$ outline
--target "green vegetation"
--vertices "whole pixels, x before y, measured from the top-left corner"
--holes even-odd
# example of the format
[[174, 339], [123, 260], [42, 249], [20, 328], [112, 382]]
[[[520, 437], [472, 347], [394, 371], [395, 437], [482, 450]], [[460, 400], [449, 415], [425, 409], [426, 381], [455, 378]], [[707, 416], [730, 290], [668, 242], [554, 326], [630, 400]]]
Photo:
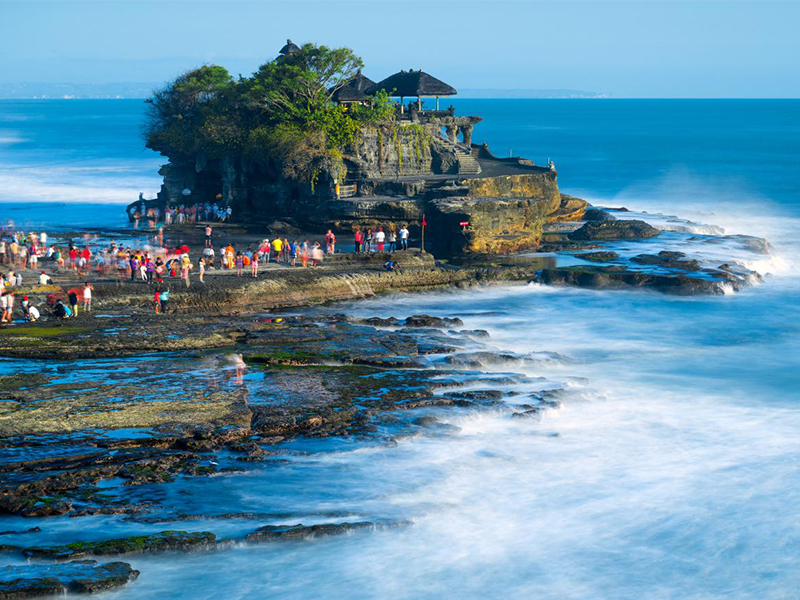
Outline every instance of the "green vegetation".
[[165, 154], [202, 155], [208, 158], [241, 157], [257, 161], [278, 161], [286, 177], [300, 179], [313, 184], [323, 168], [344, 178], [342, 151], [356, 140], [362, 127], [390, 122], [393, 118], [393, 107], [386, 93], [377, 93], [368, 105], [355, 104], [347, 106], [336, 105], [331, 100], [333, 92], [351, 80], [364, 64], [350, 49], [305, 44], [299, 51], [263, 65], [250, 77], [232, 78], [224, 67], [209, 65], [186, 72], [152, 96], [145, 132], [147, 146]]

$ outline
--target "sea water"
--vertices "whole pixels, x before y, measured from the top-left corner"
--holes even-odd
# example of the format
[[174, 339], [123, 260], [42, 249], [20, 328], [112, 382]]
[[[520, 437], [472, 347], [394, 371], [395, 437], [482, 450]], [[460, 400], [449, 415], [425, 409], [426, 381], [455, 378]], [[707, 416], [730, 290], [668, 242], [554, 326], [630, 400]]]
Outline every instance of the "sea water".
[[[260, 521], [210, 518], [232, 512], [292, 513], [290, 522], [409, 521], [410, 525], [308, 542], [234, 547], [219, 553], [130, 558], [142, 577], [109, 598], [468, 598], [617, 599], [796, 598], [800, 580], [800, 294], [797, 257], [800, 228], [800, 184], [797, 177], [800, 103], [787, 101], [464, 101], [458, 111], [484, 115], [474, 138], [488, 140], [497, 154], [525, 154], [540, 162], [555, 159], [562, 189], [598, 203], [654, 213], [692, 218], [700, 226], [768, 237], [773, 250], [750, 265], [764, 275], [763, 283], [727, 296], [682, 298], [638, 291], [605, 291], [529, 286], [381, 297], [333, 306], [328, 310], [364, 316], [405, 316], [421, 312], [462, 318], [467, 329], [486, 329], [491, 336], [476, 345], [515, 353], [554, 352], [560, 358], [522, 365], [487, 367], [485, 377], [509, 371], [529, 376], [518, 384], [477, 386], [505, 390], [511, 407], [543, 389], [560, 389], [561, 405], [534, 419], [511, 418], [511, 410], [436, 410], [439, 428], [388, 428], [374, 439], [299, 440], [282, 460], [256, 466], [252, 471], [157, 486], [167, 513], [183, 511], [209, 515], [208, 520], [146, 525], [106, 517], [52, 518], [34, 543], [105, 537], [172, 528], [213, 531], [236, 537], [262, 524], [288, 522], [278, 516]], [[132, 120], [142, 107], [97, 104], [96, 112]], [[14, 127], [0, 118], [9, 138], [31, 136], [23, 118]], [[137, 165], [137, 160], [121, 152], [98, 160]], [[102, 172], [94, 185], [133, 185]], [[67, 118], [73, 109], [67, 102], [46, 108]], [[65, 174], [66, 187], [84, 185]], [[18, 112], [45, 110], [35, 104]]]

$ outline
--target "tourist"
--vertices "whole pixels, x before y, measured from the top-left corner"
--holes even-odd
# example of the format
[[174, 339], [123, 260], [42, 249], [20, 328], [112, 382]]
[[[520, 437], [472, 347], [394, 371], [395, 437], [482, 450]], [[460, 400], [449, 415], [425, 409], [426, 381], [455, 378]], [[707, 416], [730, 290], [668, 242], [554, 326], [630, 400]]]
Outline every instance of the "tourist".
[[75, 288], [71, 288], [68, 292], [68, 299], [71, 310], [73, 316], [77, 317], [79, 313], [78, 310], [78, 292]]
[[307, 268], [308, 266], [309, 253], [310, 253], [309, 245], [307, 240], [304, 240], [303, 244], [301, 245], [300, 250], [301, 263], [302, 267]]
[[259, 253], [256, 251], [251, 252], [250, 264], [251, 270], [251, 275], [254, 279], [258, 277], [259, 259]]
[[380, 253], [384, 252], [385, 237], [385, 233], [383, 231], [382, 227], [379, 227], [377, 232], [375, 233], [374, 238], [377, 247], [376, 251]]
[[190, 282], [189, 273], [193, 265], [192, 265], [188, 254], [183, 254], [180, 262], [181, 272], [181, 278], [184, 279], [187, 288], [191, 287], [190, 286]]
[[206, 264], [205, 258], [201, 256], [199, 260], [199, 279], [200, 283], [204, 284], [204, 276], [205, 272]]
[[40, 316], [40, 312], [36, 307], [32, 305], [28, 307], [27, 313], [26, 320], [30, 322], [35, 322], [39, 320]]
[[205, 261], [206, 266], [210, 269], [214, 269], [214, 260], [215, 254], [214, 250], [212, 246], [208, 246], [204, 248], [202, 255]]
[[170, 291], [168, 287], [164, 290], [160, 292], [160, 308], [163, 315], [167, 313], [168, 304], [170, 299]]
[[326, 250], [327, 254], [335, 254], [336, 235], [329, 228], [325, 236], [326, 246]]
[[298, 251], [298, 245], [296, 240], [290, 244], [289, 249], [289, 257], [291, 266], [296, 266], [296, 262]]
[[354, 247], [355, 253], [360, 253], [363, 239], [362, 233], [360, 229], [356, 229], [354, 236]]
[[133, 214], [134, 225], [134, 229], [138, 229], [139, 225], [140, 218], [141, 216], [138, 210], [135, 210]]
[[85, 312], [91, 312], [92, 298], [92, 294], [93, 288], [89, 282], [85, 282], [83, 293], [83, 306]]
[[405, 225], [399, 230], [400, 244], [400, 248], [403, 250], [407, 250], [408, 248], [409, 231]]
[[53, 315], [60, 319], [65, 319], [71, 317], [72, 313], [69, 308], [63, 303], [61, 299], [58, 299], [55, 303], [53, 310]]
[[156, 286], [154, 293], [154, 306], [155, 314], [160, 314], [161, 310], [161, 291], [159, 286]]
[[9, 299], [14, 292], [3, 290], [0, 296], [0, 323], [11, 323], [11, 317], [9, 307]]
[[290, 243], [289, 244], [288, 238], [284, 238], [283, 241], [282, 247], [283, 261], [284, 263], [288, 263], [289, 261]]
[[371, 247], [373, 239], [373, 233], [371, 228], [368, 228], [366, 233], [364, 237], [363, 246], [363, 250], [366, 254], [371, 252]]
[[384, 267], [387, 272], [395, 272], [399, 269], [397, 263], [390, 259], [390, 260], [385, 263]]
[[40, 275], [39, 278], [39, 285], [51, 285], [52, 283], [52, 279], [47, 275], [45, 270], [42, 270]]
[[321, 246], [319, 242], [315, 241], [312, 247], [311, 252], [312, 266], [315, 267], [318, 265], [318, 262], [322, 261], [323, 257]]
[[265, 258], [266, 263], [269, 264], [270, 260], [271, 251], [270, 240], [267, 238], [265, 238], [262, 244], [260, 249], [263, 254]]
[[282, 249], [283, 242], [278, 236], [272, 243], [272, 248], [274, 253], [275, 259], [275, 263], [280, 262], [280, 257]]
[[237, 277], [243, 277], [244, 258], [241, 252], [236, 253], [235, 261], [236, 273]]
[[389, 252], [394, 252], [396, 249], [397, 236], [394, 230], [390, 228], [389, 232], [387, 237], [389, 246]]
[[207, 247], [211, 247], [212, 245], [212, 235], [213, 231], [211, 226], [210, 225], [206, 225], [205, 230], [205, 246]]
[[31, 305], [30, 301], [28, 296], [24, 296], [21, 303], [21, 307], [23, 318], [27, 321], [29, 316], [29, 312]]

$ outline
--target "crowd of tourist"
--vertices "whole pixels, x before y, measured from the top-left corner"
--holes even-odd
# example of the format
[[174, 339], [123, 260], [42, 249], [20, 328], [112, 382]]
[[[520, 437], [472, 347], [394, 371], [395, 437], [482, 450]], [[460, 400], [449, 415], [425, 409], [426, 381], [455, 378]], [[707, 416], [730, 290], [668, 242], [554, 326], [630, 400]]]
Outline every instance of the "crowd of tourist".
[[141, 221], [146, 221], [150, 229], [155, 229], [160, 222], [168, 226], [174, 224], [193, 224], [197, 222], [227, 222], [230, 218], [233, 210], [229, 207], [224, 207], [214, 203], [193, 204], [189, 205], [181, 204], [174, 208], [166, 205], [163, 210], [158, 207], [147, 208], [144, 201], [140, 201], [132, 210], [131, 216], [134, 223], [134, 228], [138, 229]]
[[[143, 282], [154, 287], [155, 313], [165, 313], [170, 301], [169, 281], [190, 288], [193, 272], [201, 284], [206, 284], [206, 274], [212, 270], [227, 271], [238, 277], [258, 278], [264, 266], [272, 262], [283, 266], [309, 268], [318, 267], [326, 255], [337, 253], [337, 239], [332, 230], [328, 230], [321, 242], [277, 236], [239, 248], [232, 242], [220, 245], [215, 251], [213, 227], [207, 223], [205, 227], [205, 241], [202, 250], [193, 253], [187, 244], [173, 247], [164, 242], [163, 227], [140, 249], [115, 243], [98, 244], [96, 240], [85, 239], [79, 244], [69, 239], [61, 243], [50, 238], [46, 232], [23, 232], [10, 227], [0, 230], [0, 295], [1, 323], [12, 322], [16, 302], [16, 288], [23, 286], [23, 271], [29, 278], [31, 270], [35, 272], [35, 283], [41, 286], [52, 285], [52, 273], [67, 274], [84, 283], [79, 287], [69, 289], [66, 294], [55, 291], [47, 296], [47, 308], [54, 317], [62, 318], [77, 317], [81, 304], [85, 312], [91, 312], [94, 287], [85, 279], [115, 277], [118, 281]], [[355, 230], [355, 253], [392, 252], [408, 248], [409, 230], [404, 226], [397, 231], [379, 227]], [[174, 218], [179, 222], [191, 222], [201, 216], [207, 219], [206, 209], [199, 206], [166, 208], [166, 225]], [[19, 305], [23, 319], [33, 321], [41, 318], [41, 311], [25, 295]], [[396, 271], [397, 265], [391, 258], [385, 267], [387, 271]], [[209, 205], [208, 210], [217, 210], [216, 205]]]

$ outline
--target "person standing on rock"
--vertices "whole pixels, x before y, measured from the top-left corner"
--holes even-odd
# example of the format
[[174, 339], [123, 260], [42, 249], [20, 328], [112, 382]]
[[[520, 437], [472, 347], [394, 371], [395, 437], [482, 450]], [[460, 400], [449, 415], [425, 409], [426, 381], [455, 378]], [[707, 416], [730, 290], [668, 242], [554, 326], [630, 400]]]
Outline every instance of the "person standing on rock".
[[376, 244], [377, 252], [382, 253], [384, 252], [385, 245], [385, 234], [383, 231], [382, 227], [379, 227], [377, 232], [375, 233], [374, 237]]
[[244, 261], [244, 257], [241, 252], [237, 252], [236, 255], [235, 260], [236, 274], [239, 278], [243, 276]]
[[388, 242], [389, 246], [388, 250], [390, 253], [396, 251], [396, 245], [397, 237], [394, 230], [390, 228], [388, 235]]
[[259, 259], [259, 252], [254, 250], [251, 254], [251, 260], [250, 264], [251, 270], [251, 275], [254, 279], [258, 277]]
[[400, 248], [403, 250], [407, 250], [408, 248], [409, 231], [405, 225], [399, 230], [400, 242]]
[[85, 282], [83, 290], [83, 306], [85, 312], [91, 312], [92, 306], [92, 294], [93, 288], [89, 282]]
[[371, 228], [368, 228], [364, 237], [363, 246], [363, 251], [368, 254], [371, 252], [371, 246], [373, 239], [373, 233]]
[[272, 247], [274, 254], [276, 264], [279, 263], [282, 249], [282, 240], [278, 237], [273, 240]]
[[204, 257], [199, 258], [199, 280], [203, 285], [204, 283], [204, 276], [205, 272], [206, 262]]
[[325, 236], [326, 246], [326, 252], [329, 254], [333, 254], [335, 251], [336, 238], [334, 233], [329, 228]]
[[355, 253], [360, 253], [363, 240], [363, 235], [360, 229], [356, 229], [354, 236], [354, 243]]
[[210, 225], [206, 225], [205, 230], [205, 246], [207, 247], [211, 247], [212, 245], [212, 237], [213, 231], [211, 226]]
[[170, 299], [170, 291], [168, 287], [165, 290], [161, 291], [159, 301], [160, 309], [163, 314], [167, 313], [168, 304]]
[[153, 300], [154, 302], [154, 309], [156, 315], [160, 314], [161, 310], [161, 290], [159, 286], [156, 286], [155, 288]]
[[190, 286], [190, 280], [189, 273], [192, 267], [192, 265], [188, 254], [184, 254], [181, 260], [181, 276], [184, 280], [187, 288], [191, 287]]
[[76, 289], [73, 288], [68, 291], [68, 297], [69, 303], [73, 316], [78, 317], [78, 293]]

